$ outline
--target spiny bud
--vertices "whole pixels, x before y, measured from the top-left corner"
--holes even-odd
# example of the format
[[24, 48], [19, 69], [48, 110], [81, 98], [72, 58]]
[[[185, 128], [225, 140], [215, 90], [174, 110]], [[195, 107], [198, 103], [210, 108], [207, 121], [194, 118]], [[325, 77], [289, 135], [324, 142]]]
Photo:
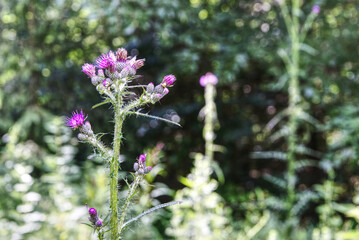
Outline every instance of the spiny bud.
[[165, 88], [161, 85], [157, 85], [154, 90], [154, 93], [161, 94], [162, 96], [164, 89]]
[[91, 79], [91, 83], [95, 86], [96, 86], [100, 83], [103, 78], [98, 76], [93, 76]]
[[144, 172], [145, 174], [149, 173], [152, 169], [152, 168], [153, 167], [149, 166], [145, 168]]
[[102, 226], [103, 224], [101, 220], [100, 219], [96, 221], [96, 224], [95, 224], [97, 228], [103, 227]]
[[85, 134], [79, 133], [78, 136], [77, 136], [80, 141], [84, 141], [87, 140], [87, 136]]
[[105, 79], [104, 79], [102, 83], [102, 84], [105, 88], [109, 88], [107, 87], [111, 86], [112, 82], [109, 78]]
[[151, 102], [154, 103], [160, 100], [163, 96], [160, 94], [153, 94], [151, 97]]
[[80, 131], [85, 134], [89, 136], [93, 135], [93, 133], [90, 122], [88, 121], [87, 121], [80, 127]]
[[127, 66], [125, 67], [124, 67], [120, 73], [120, 77], [123, 78], [127, 78], [125, 77], [129, 76], [130, 68], [132, 68]]
[[138, 171], [139, 167], [139, 165], [136, 161], [134, 164], [134, 170], [135, 172]]
[[154, 91], [154, 85], [152, 82], [148, 84], [146, 90], [146, 91], [148, 94], [152, 94]]

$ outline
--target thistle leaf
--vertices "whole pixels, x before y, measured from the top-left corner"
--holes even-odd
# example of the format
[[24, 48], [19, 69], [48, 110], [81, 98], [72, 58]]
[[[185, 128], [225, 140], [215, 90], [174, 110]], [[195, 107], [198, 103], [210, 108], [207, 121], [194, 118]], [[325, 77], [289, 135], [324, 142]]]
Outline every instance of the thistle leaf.
[[162, 121], [176, 125], [180, 127], [182, 127], [181, 125], [173, 121], [163, 118], [156, 116], [151, 115], [138, 112], [134, 111], [129, 112], [131, 111], [127, 112], [130, 114], [134, 114], [139, 116], [151, 118]]
[[104, 101], [93, 106], [92, 105], [92, 109], [94, 109], [105, 104], [110, 103], [111, 103], [111, 99], [108, 99], [104, 100]]
[[171, 201], [173, 202], [164, 203], [166, 204], [161, 204], [150, 209], [135, 217], [125, 223], [124, 222], [123, 228], [124, 228], [129, 224], [135, 221], [139, 221], [138, 220], [146, 215], [151, 213], [159, 209], [173, 205], [182, 203], [182, 201]]

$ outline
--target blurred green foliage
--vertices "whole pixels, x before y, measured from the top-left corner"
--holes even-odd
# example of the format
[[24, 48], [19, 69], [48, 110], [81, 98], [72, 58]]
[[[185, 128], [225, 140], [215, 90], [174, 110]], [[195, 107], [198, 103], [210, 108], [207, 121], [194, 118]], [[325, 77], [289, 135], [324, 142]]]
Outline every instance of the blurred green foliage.
[[[232, 210], [232, 226], [239, 236], [249, 236], [253, 239], [290, 239], [282, 226], [291, 221], [298, 223], [294, 230], [298, 239], [357, 239], [359, 194], [358, 141], [359, 122], [358, 111], [359, 94], [356, 90], [359, 82], [358, 40], [359, 3], [353, 0], [336, 1], [330, 0], [306, 1], [302, 8], [303, 13], [309, 13], [313, 4], [321, 4], [321, 11], [307, 37], [308, 46], [302, 56], [300, 79], [300, 89], [306, 103], [306, 111], [316, 119], [319, 127], [304, 127], [299, 130], [307, 147], [314, 151], [306, 157], [314, 166], [304, 165], [297, 173], [299, 181], [296, 187], [297, 197], [308, 199], [292, 220], [281, 215], [283, 192], [280, 178], [285, 174], [286, 164], [277, 153], [264, 159], [252, 158], [254, 152], [267, 150], [284, 152], [287, 146], [273, 135], [268, 136], [265, 128], [288, 104], [287, 85], [288, 76], [277, 51], [287, 46], [288, 40], [283, 21], [275, 4], [271, 1], [172, 0], [84, 1], [57, 0], [53, 1], [3, 0], [0, 6], [0, 207], [0, 237], [6, 239], [88, 239], [92, 231], [80, 222], [87, 222], [85, 203], [100, 209], [107, 203], [107, 183], [105, 165], [95, 156], [86, 158], [93, 153], [89, 147], [79, 144], [70, 130], [64, 127], [62, 115], [67, 115], [75, 108], [84, 108], [96, 132], [110, 133], [111, 108], [89, 109], [101, 100], [89, 80], [81, 71], [81, 64], [91, 62], [104, 51], [122, 46], [134, 54], [146, 59], [143, 82], [158, 82], [163, 74], [174, 73], [178, 80], [170, 94], [151, 112], [166, 118], [180, 117], [182, 128], [177, 128], [152, 120], [133, 118], [125, 123], [124, 169], [130, 170], [134, 159], [146, 148], [155, 146], [158, 141], [164, 141], [162, 168], [166, 174], [156, 176], [155, 182], [162, 182], [174, 190], [184, 188], [177, 179], [189, 173], [193, 163], [188, 156], [190, 152], [203, 152], [204, 147], [201, 136], [202, 126], [196, 117], [204, 102], [201, 88], [198, 83], [199, 77], [210, 70], [219, 77], [217, 105], [220, 128], [215, 142], [226, 147], [226, 152], [215, 155], [225, 175], [225, 182], [216, 190]], [[166, 239], [165, 230], [169, 223], [169, 212], [163, 219], [156, 217], [147, 230]], [[149, 204], [168, 201], [171, 197], [159, 194], [148, 198]], [[109, 142], [112, 134], [106, 134], [102, 140]], [[134, 232], [142, 227], [132, 226]]]

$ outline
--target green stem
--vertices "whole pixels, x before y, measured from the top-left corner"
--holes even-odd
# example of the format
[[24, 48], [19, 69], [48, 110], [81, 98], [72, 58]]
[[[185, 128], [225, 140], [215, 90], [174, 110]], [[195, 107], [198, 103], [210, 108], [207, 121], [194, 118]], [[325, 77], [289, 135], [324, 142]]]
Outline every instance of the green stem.
[[106, 159], [110, 159], [111, 157], [110, 149], [107, 148], [100, 140], [95, 137], [91, 137], [91, 139], [89, 141], [94, 147], [104, 155]]
[[289, 110], [291, 113], [289, 116], [289, 132], [287, 142], [288, 140], [288, 161], [287, 182], [288, 180], [287, 189], [287, 193], [288, 215], [291, 216], [291, 209], [294, 203], [295, 199], [295, 181], [296, 183], [295, 168], [296, 160], [295, 153], [297, 142], [298, 119], [301, 109], [300, 105], [301, 97], [299, 87], [299, 65], [300, 57], [299, 50], [300, 46], [299, 31], [299, 21], [297, 13], [299, 12], [299, 0], [292, 0], [292, 15], [293, 23], [290, 27], [289, 32], [290, 32], [291, 48], [291, 64], [289, 67], [290, 71], [289, 73], [290, 77], [288, 93], [289, 95]]
[[117, 234], [118, 224], [118, 171], [119, 167], [120, 147], [122, 136], [122, 127], [124, 120], [124, 116], [122, 115], [121, 108], [122, 99], [120, 95], [118, 95], [117, 100], [115, 107], [115, 118], [114, 143], [113, 150], [114, 154], [110, 166], [110, 184], [111, 218], [110, 222], [111, 230], [111, 240], [117, 239], [118, 233]]
[[205, 155], [209, 162], [212, 162], [214, 157], [214, 135], [215, 137], [214, 128], [214, 124], [216, 120], [216, 108], [214, 100], [215, 94], [215, 86], [212, 84], [207, 84], [205, 88], [205, 124], [203, 132], [203, 136], [205, 140]]
[[121, 235], [124, 228], [124, 222], [128, 209], [130, 203], [132, 198], [133, 197], [138, 186], [140, 182], [143, 177], [143, 175], [136, 175], [134, 182], [132, 183], [130, 188], [129, 193], [128, 193], [122, 208], [121, 215], [118, 228], [119, 230], [119, 234], [118, 239], [121, 239]]

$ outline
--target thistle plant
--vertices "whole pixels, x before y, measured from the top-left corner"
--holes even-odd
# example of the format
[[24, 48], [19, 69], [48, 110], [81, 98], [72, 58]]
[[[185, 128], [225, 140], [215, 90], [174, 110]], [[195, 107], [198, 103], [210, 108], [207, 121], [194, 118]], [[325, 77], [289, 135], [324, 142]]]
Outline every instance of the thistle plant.
[[217, 239], [224, 239], [229, 236], [230, 230], [228, 226], [228, 209], [224, 207], [223, 200], [215, 191], [218, 185], [218, 181], [211, 177], [214, 169], [214, 152], [220, 148], [214, 144], [215, 134], [214, 130], [217, 123], [218, 125], [216, 106], [214, 101], [216, 93], [215, 85], [218, 81], [217, 77], [212, 73], [208, 73], [200, 78], [200, 85], [205, 88], [205, 105], [202, 112], [203, 112], [205, 123], [203, 131], [203, 137], [205, 141], [205, 154], [197, 153], [194, 155], [195, 161], [191, 173], [187, 178], [182, 178], [181, 181], [186, 187], [176, 192], [175, 200], [180, 199], [184, 201], [181, 207], [174, 209], [171, 221], [171, 228], [167, 229], [167, 233], [173, 236], [177, 239], [196, 239], [200, 240]]
[[[285, 64], [289, 76], [288, 91], [289, 99], [288, 114], [289, 118], [288, 123], [288, 130], [287, 141], [288, 145], [287, 154], [288, 165], [287, 176], [287, 205], [288, 209], [292, 208], [295, 202], [296, 166], [296, 156], [298, 141], [298, 130], [299, 126], [298, 123], [300, 119], [310, 118], [310, 116], [305, 113], [302, 97], [300, 92], [299, 81], [301, 67], [300, 62], [301, 51], [311, 47], [303, 43], [315, 17], [320, 11], [320, 7], [317, 5], [313, 6], [312, 10], [303, 25], [300, 24], [301, 2], [300, 0], [292, 0], [291, 3], [291, 12], [286, 1], [278, 1], [285, 24], [289, 35], [290, 45], [288, 52], [282, 49], [278, 52]], [[291, 209], [288, 213], [291, 214]]]
[[[148, 117], [164, 121], [178, 125], [178, 124], [169, 120], [143, 113], [138, 110], [141, 106], [155, 103], [161, 100], [165, 95], [169, 93], [169, 88], [172, 87], [177, 78], [173, 75], [166, 75], [163, 79], [161, 83], [155, 86], [152, 82], [147, 85], [129, 85], [140, 76], [136, 75], [137, 70], [144, 65], [145, 59], [138, 59], [136, 57], [129, 57], [127, 52], [124, 48], [120, 48], [115, 53], [111, 51], [100, 56], [96, 61], [95, 65], [87, 63], [83, 65], [82, 70], [91, 80], [91, 82], [105, 100], [92, 108], [107, 104], [111, 104], [114, 111], [114, 136], [111, 148], [105, 145], [100, 139], [100, 135], [94, 133], [85, 113], [81, 110], [74, 111], [71, 116], [66, 119], [67, 124], [70, 128], [79, 130], [78, 139], [83, 142], [91, 144], [99, 155], [109, 167], [110, 191], [110, 197], [109, 216], [103, 219], [110, 219], [107, 221], [100, 219], [97, 211], [94, 207], [89, 209], [89, 215], [90, 225], [98, 234], [98, 239], [105, 239], [107, 232], [110, 232], [109, 240], [122, 239], [123, 232], [129, 224], [158, 209], [164, 207], [179, 203], [178, 201], [159, 205], [129, 220], [126, 217], [131, 202], [142, 179], [152, 170], [152, 166], [146, 166], [146, 153], [140, 155], [133, 165], [133, 180], [130, 184], [127, 179], [122, 179], [128, 184], [129, 191], [120, 207], [118, 193], [119, 187], [119, 171], [121, 162], [120, 153], [120, 149], [123, 137], [122, 129], [124, 122], [128, 116], [133, 115]], [[130, 90], [135, 88], [139, 88], [143, 90], [142, 94], [138, 96]]]

